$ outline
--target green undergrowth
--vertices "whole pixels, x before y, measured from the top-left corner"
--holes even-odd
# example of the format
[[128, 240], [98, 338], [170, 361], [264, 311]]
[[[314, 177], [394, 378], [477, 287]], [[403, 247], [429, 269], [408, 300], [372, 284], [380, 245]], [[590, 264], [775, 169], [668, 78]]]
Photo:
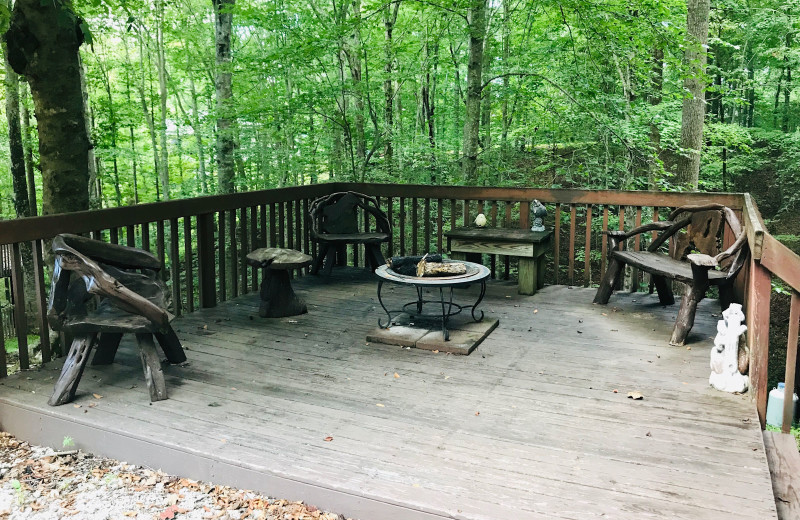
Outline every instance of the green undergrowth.
[[[18, 352], [18, 340], [15, 336], [14, 338], [5, 338], [5, 349], [7, 353]], [[39, 335], [28, 335], [27, 340], [29, 346], [39, 341]]]

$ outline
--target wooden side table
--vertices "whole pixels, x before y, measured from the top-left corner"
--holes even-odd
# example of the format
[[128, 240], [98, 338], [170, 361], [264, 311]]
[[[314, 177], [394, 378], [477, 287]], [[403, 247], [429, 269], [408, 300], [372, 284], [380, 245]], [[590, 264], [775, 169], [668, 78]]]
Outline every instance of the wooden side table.
[[278, 248], [260, 248], [249, 253], [246, 258], [249, 265], [262, 268], [263, 276], [260, 291], [261, 302], [259, 312], [260, 317], [271, 318], [292, 316], [307, 313], [307, 306], [294, 292], [290, 282], [289, 270], [309, 266], [313, 260], [311, 256], [295, 250]]
[[544, 276], [545, 270], [544, 253], [550, 249], [552, 230], [536, 232], [525, 229], [463, 227], [455, 229], [445, 233], [448, 240], [448, 248], [453, 259], [468, 260], [475, 261], [474, 257], [483, 253], [514, 256], [519, 258], [519, 281], [518, 290], [519, 294], [531, 295], [544, 285]]

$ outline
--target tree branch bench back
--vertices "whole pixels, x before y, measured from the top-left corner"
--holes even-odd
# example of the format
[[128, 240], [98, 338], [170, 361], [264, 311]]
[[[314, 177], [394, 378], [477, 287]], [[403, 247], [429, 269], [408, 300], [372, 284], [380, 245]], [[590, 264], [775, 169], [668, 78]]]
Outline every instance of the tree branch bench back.
[[[311, 239], [320, 244], [319, 251], [313, 263], [311, 273], [316, 274], [324, 266], [325, 273], [329, 275], [336, 260], [344, 260], [347, 244], [365, 244], [365, 265], [373, 271], [386, 262], [379, 245], [391, 239], [392, 230], [388, 217], [379, 207], [377, 199], [360, 193], [350, 191], [334, 193], [314, 200], [310, 206], [309, 211]], [[359, 209], [375, 219], [376, 232], [361, 232], [358, 222]]]
[[[718, 286], [721, 306], [725, 309], [733, 301], [732, 287], [734, 279], [747, 258], [746, 236], [738, 219], [732, 209], [716, 204], [699, 206], [682, 206], [673, 211], [667, 221], [655, 222], [641, 226], [630, 231], [608, 231], [608, 266], [594, 299], [594, 303], [607, 304], [624, 271], [625, 264], [650, 273], [661, 303], [668, 306], [675, 302], [668, 280], [674, 280], [688, 285], [688, 290], [684, 292], [676, 322], [670, 341], [671, 345], [683, 345], [693, 325], [697, 305], [704, 297], [710, 286]], [[624, 249], [625, 240], [640, 234], [654, 231], [661, 232], [645, 251], [628, 251]], [[726, 224], [736, 239], [725, 251], [720, 251]], [[674, 237], [674, 246], [670, 255], [659, 251]]]
[[148, 252], [135, 248], [101, 242], [75, 235], [63, 234], [54, 239], [52, 247], [55, 254], [55, 265], [49, 302], [47, 320], [54, 330], [66, 332], [73, 336], [72, 345], [48, 403], [53, 406], [70, 402], [73, 398], [92, 349], [98, 347], [92, 365], [104, 365], [112, 363], [123, 334], [132, 333], [136, 335], [151, 401], [167, 399], [166, 388], [159, 357], [153, 339], [155, 335], [169, 363], [181, 363], [187, 359], [178, 338], [170, 324], [174, 316], [168, 312], [168, 293], [165, 283], [155, 276], [162, 266], [158, 258]]

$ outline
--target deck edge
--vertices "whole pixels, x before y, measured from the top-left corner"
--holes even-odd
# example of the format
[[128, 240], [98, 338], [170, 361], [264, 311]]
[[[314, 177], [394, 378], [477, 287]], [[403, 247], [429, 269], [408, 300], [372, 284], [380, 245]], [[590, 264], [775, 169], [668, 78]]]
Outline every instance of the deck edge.
[[243, 465], [155, 442], [145, 440], [129, 434], [69, 420], [0, 398], [0, 429], [20, 439], [30, 443], [59, 449], [66, 434], [74, 440], [75, 447], [89, 453], [152, 468], [156, 468], [169, 474], [239, 488], [254, 490], [273, 497], [312, 504], [321, 509], [342, 514], [349, 518], [367, 520], [383, 518], [402, 518], [406, 520], [438, 520], [458, 517], [424, 511], [309, 483], [249, 468]]

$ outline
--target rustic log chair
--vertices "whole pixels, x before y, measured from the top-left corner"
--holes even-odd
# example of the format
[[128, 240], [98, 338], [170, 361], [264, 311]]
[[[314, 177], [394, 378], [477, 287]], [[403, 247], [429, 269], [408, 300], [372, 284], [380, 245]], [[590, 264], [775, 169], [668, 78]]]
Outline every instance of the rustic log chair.
[[[180, 342], [170, 324], [173, 317], [167, 310], [168, 291], [165, 284], [155, 276], [161, 266], [160, 261], [151, 253], [135, 248], [101, 242], [75, 235], [61, 234], [54, 239], [52, 247], [55, 254], [55, 264], [48, 307], [48, 322], [54, 330], [69, 333], [73, 338], [70, 350], [48, 404], [55, 406], [70, 402], [74, 396], [92, 348], [98, 346], [92, 365], [112, 364], [123, 333], [135, 333], [151, 401], [167, 399], [166, 387], [160, 361], [153, 339], [154, 334], [170, 363], [184, 363], [186, 357]], [[88, 303], [96, 301], [96, 308]]]
[[[391, 239], [391, 225], [387, 216], [380, 208], [376, 198], [350, 191], [334, 193], [314, 200], [309, 208], [311, 238], [319, 244], [319, 250], [312, 266], [311, 274], [317, 274], [324, 264], [324, 273], [329, 275], [337, 259], [342, 263], [346, 260], [346, 244], [365, 244], [365, 266], [373, 271], [386, 262], [380, 248], [380, 244]], [[358, 229], [358, 208], [374, 217], [376, 232], [363, 232]]]
[[[735, 214], [730, 208], [717, 204], [710, 204], [701, 206], [682, 206], [671, 212], [668, 220], [646, 224], [630, 231], [608, 231], [608, 266], [594, 299], [594, 303], [607, 304], [614, 288], [618, 286], [626, 264], [650, 274], [661, 304], [668, 305], [675, 303], [670, 285], [667, 280], [675, 280], [689, 286], [683, 295], [680, 308], [670, 341], [671, 345], [683, 345], [693, 325], [698, 302], [702, 300], [710, 286], [718, 286], [721, 306], [724, 310], [733, 300], [732, 286], [734, 278], [747, 259], [746, 234]], [[624, 250], [626, 240], [639, 234], [653, 231], [661, 232], [645, 251], [630, 251]], [[718, 252], [726, 222], [736, 240], [724, 252]], [[671, 256], [658, 251], [671, 237], [675, 237], [673, 250]], [[689, 254], [694, 249], [700, 253]]]

